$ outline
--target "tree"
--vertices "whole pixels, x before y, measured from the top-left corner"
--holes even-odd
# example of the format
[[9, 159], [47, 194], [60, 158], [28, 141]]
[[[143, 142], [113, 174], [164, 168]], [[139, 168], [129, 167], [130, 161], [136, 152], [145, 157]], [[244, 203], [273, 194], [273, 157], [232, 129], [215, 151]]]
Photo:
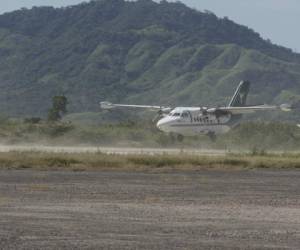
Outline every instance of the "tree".
[[63, 114], [67, 113], [67, 106], [68, 102], [66, 97], [64, 95], [62, 96], [54, 96], [52, 99], [52, 108], [49, 109], [48, 114], [48, 121], [54, 122], [57, 121], [61, 120]]

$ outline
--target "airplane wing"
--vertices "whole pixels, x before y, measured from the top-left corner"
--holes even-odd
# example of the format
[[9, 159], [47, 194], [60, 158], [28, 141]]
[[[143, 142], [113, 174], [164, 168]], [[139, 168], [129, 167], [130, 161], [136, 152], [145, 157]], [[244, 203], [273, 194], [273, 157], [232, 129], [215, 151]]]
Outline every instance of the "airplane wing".
[[283, 104], [279, 106], [273, 105], [261, 105], [253, 106], [235, 107], [222, 107], [211, 109], [210, 109], [207, 111], [212, 113], [216, 112], [227, 112], [233, 114], [244, 114], [253, 113], [259, 111], [270, 111], [274, 110], [291, 111], [292, 109], [291, 105], [287, 104]]
[[161, 106], [143, 105], [139, 105], [121, 104], [115, 104], [108, 102], [104, 101], [106, 102], [100, 102], [100, 107], [103, 109], [110, 109], [119, 107], [130, 108], [138, 108], [154, 110], [161, 110], [167, 112], [167, 111], [171, 111], [172, 109], [171, 107]]
[[258, 105], [260, 106], [255, 106], [237, 107], [228, 107], [220, 108], [221, 111], [225, 111], [229, 112], [233, 114], [242, 114], [253, 113], [257, 111], [265, 111], [276, 110], [281, 109], [277, 106], [265, 105]]

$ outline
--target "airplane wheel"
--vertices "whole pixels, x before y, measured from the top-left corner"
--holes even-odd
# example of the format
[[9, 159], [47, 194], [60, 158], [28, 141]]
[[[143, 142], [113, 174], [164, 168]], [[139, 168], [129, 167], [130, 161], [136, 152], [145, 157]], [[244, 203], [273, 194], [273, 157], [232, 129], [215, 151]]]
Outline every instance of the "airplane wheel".
[[210, 132], [206, 135], [208, 135], [211, 140], [211, 141], [215, 142], [217, 138], [215, 133], [211, 132]]
[[184, 136], [179, 134], [178, 136], [177, 134], [177, 139], [180, 143], [181, 142], [184, 140]]

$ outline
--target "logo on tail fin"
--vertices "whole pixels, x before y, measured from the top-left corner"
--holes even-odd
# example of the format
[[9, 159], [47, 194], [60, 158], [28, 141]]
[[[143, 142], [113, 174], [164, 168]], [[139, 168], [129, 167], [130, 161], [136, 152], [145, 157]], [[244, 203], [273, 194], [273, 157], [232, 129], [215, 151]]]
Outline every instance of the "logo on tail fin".
[[250, 86], [250, 82], [246, 81], [242, 81], [238, 86], [228, 106], [229, 107], [242, 107], [246, 105], [246, 101], [248, 94]]

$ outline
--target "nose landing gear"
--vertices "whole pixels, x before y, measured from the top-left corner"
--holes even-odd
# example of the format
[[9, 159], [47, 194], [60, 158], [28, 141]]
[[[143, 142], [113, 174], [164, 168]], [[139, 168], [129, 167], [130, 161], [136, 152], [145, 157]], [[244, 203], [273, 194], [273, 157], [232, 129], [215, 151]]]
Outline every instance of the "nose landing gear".
[[184, 136], [180, 134], [177, 135], [177, 139], [180, 143], [181, 142], [184, 140]]

